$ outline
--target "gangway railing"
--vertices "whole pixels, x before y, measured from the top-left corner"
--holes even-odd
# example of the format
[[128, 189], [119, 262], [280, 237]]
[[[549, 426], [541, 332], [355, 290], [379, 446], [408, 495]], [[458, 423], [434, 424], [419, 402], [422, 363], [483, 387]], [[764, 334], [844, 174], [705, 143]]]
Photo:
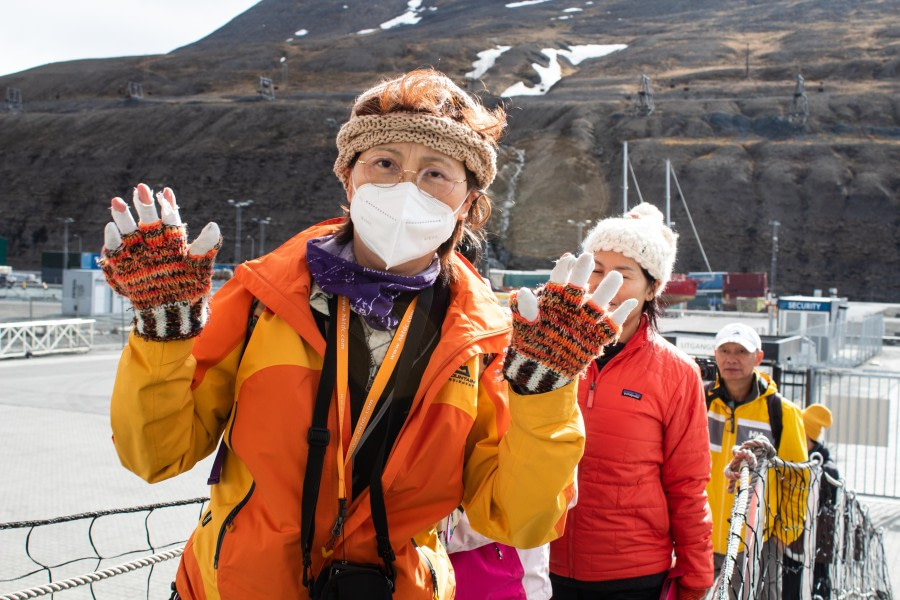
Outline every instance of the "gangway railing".
[[58, 319], [0, 323], [0, 359], [28, 357], [53, 354], [86, 352], [92, 349], [95, 319], [71, 318], [73, 319]]

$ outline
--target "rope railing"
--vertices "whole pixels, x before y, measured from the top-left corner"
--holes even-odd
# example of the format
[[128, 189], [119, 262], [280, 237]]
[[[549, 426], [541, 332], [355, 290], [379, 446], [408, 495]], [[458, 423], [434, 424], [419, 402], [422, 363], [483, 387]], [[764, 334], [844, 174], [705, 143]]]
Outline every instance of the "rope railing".
[[[778, 598], [805, 600], [875, 599], [889, 600], [893, 599], [881, 529], [875, 528], [865, 508], [843, 479], [824, 472], [822, 456], [815, 454], [805, 463], [792, 463], [775, 456], [758, 456], [743, 460], [739, 468], [739, 487], [733, 504], [726, 556], [712, 596], [716, 600], [769, 598], [776, 589]], [[763, 543], [771, 535], [778, 538], [778, 545]]]
[[175, 549], [159, 553], [117, 566], [60, 581], [38, 586], [3, 596], [0, 596], [0, 600], [25, 600], [95, 583], [114, 576], [127, 573], [178, 557], [183, 553], [184, 545]]
[[[112, 593], [107, 597], [126, 598], [118, 587], [141, 585], [145, 591], [140, 594], [151, 598], [151, 580], [161, 589], [169, 590], [171, 577], [164, 581], [159, 580], [168, 572], [165, 568], [160, 577], [153, 578], [154, 566], [182, 555], [186, 536], [193, 528], [208, 501], [206, 497], [82, 513], [46, 519], [0, 523], [0, 584], [0, 600], [17, 600], [33, 598], [86, 586], [90, 587], [90, 597], [96, 599], [94, 584], [118, 576], [149, 568], [144, 583], [126, 577], [121, 584], [105, 584], [98, 588]], [[89, 573], [72, 576], [77, 563], [94, 563]], [[73, 538], [87, 539], [83, 551], [72, 550]], [[24, 551], [17, 558], [10, 553], [11, 547], [24, 541]], [[128, 561], [114, 566], [105, 566], [116, 560]], [[133, 589], [126, 596], [134, 599]], [[189, 510], [184, 514], [178, 514], [182, 509]], [[65, 554], [57, 558], [53, 554]]]

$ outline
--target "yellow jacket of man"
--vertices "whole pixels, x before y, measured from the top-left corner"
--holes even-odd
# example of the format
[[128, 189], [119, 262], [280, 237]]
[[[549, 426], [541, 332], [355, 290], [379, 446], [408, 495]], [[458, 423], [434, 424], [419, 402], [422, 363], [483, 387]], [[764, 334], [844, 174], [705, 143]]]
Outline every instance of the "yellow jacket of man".
[[[802, 414], [798, 406], [777, 394], [777, 387], [768, 375], [757, 370], [752, 390], [756, 390], [756, 398], [735, 405], [728, 397], [723, 383], [719, 380], [707, 388], [708, 422], [712, 463], [712, 476], [707, 489], [713, 520], [713, 548], [715, 553], [725, 554], [735, 493], [728, 493], [728, 481], [724, 476], [724, 470], [733, 458], [732, 448], [759, 434], [765, 435], [776, 448], [778, 457], [787, 462], [804, 463], [808, 458]], [[785, 544], [791, 543], [803, 532], [809, 481], [804, 471], [790, 473], [786, 482], [783, 474], [770, 467], [767, 479], [765, 540], [774, 534]], [[780, 441], [776, 444], [769, 412], [769, 398], [781, 400], [781, 428]]]

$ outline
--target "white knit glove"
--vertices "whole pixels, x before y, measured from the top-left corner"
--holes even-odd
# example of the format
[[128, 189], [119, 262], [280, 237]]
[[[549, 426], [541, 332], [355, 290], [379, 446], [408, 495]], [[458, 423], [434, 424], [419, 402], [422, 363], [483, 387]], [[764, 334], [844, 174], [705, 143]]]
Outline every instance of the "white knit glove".
[[634, 299], [625, 300], [614, 312], [608, 313], [606, 308], [621, 286], [623, 279], [620, 273], [613, 271], [603, 279], [593, 294], [589, 295], [586, 285], [594, 266], [594, 256], [588, 252], [576, 258], [569, 254], [563, 256], [554, 267], [548, 282], [536, 294], [524, 287], [511, 297], [510, 306], [513, 313], [513, 333], [504, 364], [504, 375], [518, 393], [544, 393], [564, 386], [580, 374], [602, 351], [604, 346], [617, 340], [623, 323], [637, 303]]

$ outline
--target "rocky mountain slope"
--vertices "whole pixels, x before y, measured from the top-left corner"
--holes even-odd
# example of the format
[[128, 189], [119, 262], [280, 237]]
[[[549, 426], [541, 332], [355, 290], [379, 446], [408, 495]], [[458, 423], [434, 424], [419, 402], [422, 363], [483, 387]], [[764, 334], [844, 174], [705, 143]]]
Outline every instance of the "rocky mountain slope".
[[[62, 218], [71, 217], [69, 249], [98, 249], [110, 196], [126, 194], [137, 181], [173, 187], [195, 232], [208, 220], [218, 220], [226, 239], [222, 260], [232, 260], [236, 216], [227, 199], [255, 200], [243, 213], [243, 233], [259, 237], [253, 218], [272, 218], [265, 232], [267, 250], [313, 222], [339, 214], [343, 191], [331, 172], [335, 135], [355, 94], [380, 79], [418, 66], [436, 66], [492, 104], [504, 103], [511, 125], [502, 147], [500, 176], [490, 190], [495, 202], [489, 256], [494, 267], [539, 268], [579, 243], [576, 222], [622, 212], [622, 142], [627, 142], [636, 182], [629, 181], [629, 206], [643, 199], [665, 206], [665, 160], [670, 160], [687, 207], [672, 183], [672, 217], [681, 236], [677, 271], [707, 270], [687, 209], [712, 270], [769, 271], [772, 255], [771, 220], [779, 221], [777, 292], [785, 294], [832, 288], [856, 300], [898, 301], [900, 291], [900, 0], [744, 0], [726, 3], [710, 0], [599, 0], [510, 2], [474, 0], [370, 1], [264, 0], [213, 34], [167, 55], [58, 63], [0, 78], [0, 88], [20, 88], [24, 102], [22, 112], [0, 112], [0, 235], [9, 240], [9, 262], [18, 268], [38, 268], [41, 251], [62, 249]], [[515, 82], [534, 86], [554, 66], [562, 77], [546, 94], [500, 97]], [[595, 44], [622, 44], [627, 47], [604, 57], [576, 61], [574, 51]], [[509, 46], [477, 80], [468, 78], [480, 51]], [[649, 77], [655, 109], [647, 116], [639, 103], [642, 73]], [[261, 100], [256, 93], [260, 75], [274, 79], [276, 100]], [[794, 96], [797, 74], [804, 76], [808, 117]], [[143, 99], [127, 98], [128, 81], [142, 84]], [[243, 258], [248, 258], [251, 241], [243, 239]]]

